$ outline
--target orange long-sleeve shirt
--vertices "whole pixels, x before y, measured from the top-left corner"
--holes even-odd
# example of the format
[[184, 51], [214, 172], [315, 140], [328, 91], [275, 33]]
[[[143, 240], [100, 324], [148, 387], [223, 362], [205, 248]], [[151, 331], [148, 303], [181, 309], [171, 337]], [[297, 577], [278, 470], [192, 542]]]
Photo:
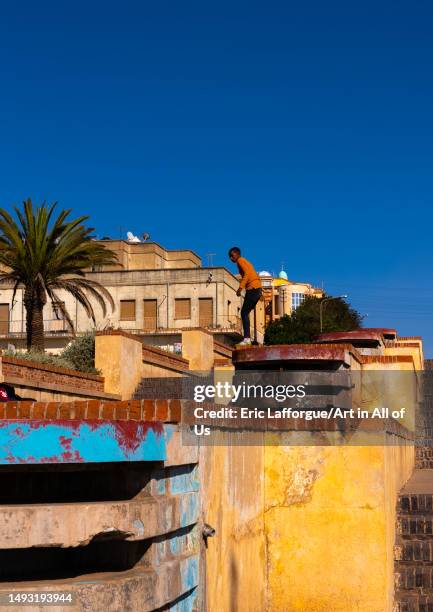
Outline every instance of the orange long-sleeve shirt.
[[240, 284], [240, 289], [256, 289], [261, 287], [261, 283], [260, 278], [253, 266], [250, 262], [243, 257], [239, 257], [237, 261], [237, 265], [240, 273], [242, 277]]

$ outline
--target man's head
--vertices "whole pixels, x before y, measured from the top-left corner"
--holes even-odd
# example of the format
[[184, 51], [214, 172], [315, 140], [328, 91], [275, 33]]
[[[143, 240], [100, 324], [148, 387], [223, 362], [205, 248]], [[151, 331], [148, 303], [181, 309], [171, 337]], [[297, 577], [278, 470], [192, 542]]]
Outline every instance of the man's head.
[[231, 248], [230, 249], [228, 253], [229, 257], [232, 262], [236, 263], [240, 256], [241, 256], [241, 252], [239, 248], [235, 246]]

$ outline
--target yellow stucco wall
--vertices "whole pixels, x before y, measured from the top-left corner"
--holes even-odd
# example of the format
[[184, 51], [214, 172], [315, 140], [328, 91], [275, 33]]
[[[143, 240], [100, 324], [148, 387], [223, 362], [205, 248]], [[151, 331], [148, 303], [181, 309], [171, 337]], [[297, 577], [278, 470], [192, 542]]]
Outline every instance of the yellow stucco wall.
[[392, 609], [393, 585], [393, 559], [392, 554], [395, 530], [395, 507], [397, 491], [408, 478], [413, 466], [413, 446], [336, 447], [306, 446], [265, 446], [265, 530], [268, 564], [267, 609], [277, 612], [299, 611], [384, 612]]
[[194, 329], [190, 330], [182, 330], [182, 356], [189, 361], [189, 366], [191, 371], [209, 371], [212, 369], [214, 360], [214, 342], [212, 334], [199, 329]]
[[143, 366], [142, 357], [142, 345], [141, 341], [121, 335], [96, 335], [95, 340], [95, 367], [100, 370], [105, 378], [105, 391], [108, 393], [114, 393], [120, 395], [122, 399], [130, 399], [142, 377]]
[[[206, 586], [209, 611], [276, 612], [391, 612], [394, 592], [393, 553], [396, 523], [396, 503], [398, 492], [410, 476], [414, 463], [413, 443], [383, 431], [352, 434], [350, 446], [337, 434], [332, 445], [332, 436], [309, 432], [286, 434], [275, 432], [262, 440], [256, 433], [257, 446], [236, 446], [239, 442], [234, 433], [222, 433], [218, 441], [221, 446], [201, 448], [201, 458], [203, 519], [217, 529], [216, 537], [210, 540], [206, 556]], [[398, 407], [403, 400], [411, 409], [416, 399], [416, 376], [412, 366], [392, 363], [387, 377], [382, 364], [354, 374], [356, 386], [356, 404], [369, 411], [378, 406]], [[216, 380], [230, 379], [233, 373], [229, 368], [214, 371]], [[407, 426], [413, 425], [413, 409], [401, 423]], [[330, 445], [322, 446], [326, 437]]]
[[202, 447], [200, 453], [201, 494], [203, 520], [216, 529], [216, 537], [208, 539], [208, 548], [206, 552], [206, 595], [208, 612], [236, 612], [261, 611], [266, 609], [266, 542], [264, 536], [264, 448], [259, 433], [258, 445], [238, 446], [230, 444], [230, 434], [222, 434], [220, 446]]
[[228, 432], [220, 438], [221, 446], [201, 448], [200, 460], [203, 519], [216, 529], [216, 537], [211, 539], [206, 554], [206, 583], [208, 612], [292, 612], [350, 612], [357, 610], [364, 612], [391, 612], [393, 597], [393, 549], [395, 533], [395, 506], [398, 491], [409, 477], [413, 467], [413, 449], [412, 445], [388, 446], [281, 446], [275, 436], [271, 445], [235, 446]]

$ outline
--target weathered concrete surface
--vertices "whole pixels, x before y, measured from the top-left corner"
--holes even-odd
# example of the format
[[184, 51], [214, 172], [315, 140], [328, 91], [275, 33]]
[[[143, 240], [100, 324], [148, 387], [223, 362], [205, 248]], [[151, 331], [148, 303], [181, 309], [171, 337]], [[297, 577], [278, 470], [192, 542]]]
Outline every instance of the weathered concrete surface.
[[265, 454], [265, 525], [268, 566], [268, 609], [277, 612], [314, 610], [319, 611], [347, 612], [355, 609], [364, 612], [383, 612], [392, 610], [393, 592], [393, 549], [395, 517], [395, 501], [399, 489], [409, 476], [413, 466], [413, 446], [339, 447], [321, 447], [267, 446]]
[[[12, 593], [18, 591], [65, 591], [74, 593], [77, 602], [75, 606], [54, 607], [50, 606], [48, 610], [68, 611], [79, 610], [83, 612], [95, 612], [99, 611], [114, 612], [150, 612], [163, 606], [176, 599], [181, 595], [191, 592], [191, 599], [186, 610], [193, 610], [198, 582], [198, 556], [194, 554], [164, 563], [156, 570], [151, 568], [138, 567], [124, 572], [81, 575], [76, 578], [65, 580], [50, 580], [34, 582], [6, 583], [0, 583], [0, 593]], [[24, 608], [30, 612], [35, 611], [46, 612], [48, 606], [32, 606]], [[1, 606], [6, 612], [16, 612], [17, 606]]]
[[142, 377], [142, 344], [140, 340], [123, 335], [99, 335], [97, 334], [95, 338], [95, 367], [101, 371], [105, 379], [105, 392], [120, 395], [122, 399], [129, 399], [132, 395]]
[[383, 612], [392, 610], [393, 592], [393, 551], [395, 516], [395, 502], [398, 491], [413, 470], [413, 445], [360, 447], [314, 446], [284, 446], [284, 440], [269, 440], [278, 434], [267, 434], [267, 446], [230, 446], [228, 433], [227, 446], [202, 447], [200, 458], [203, 519], [216, 529], [216, 537], [209, 539], [206, 560], [207, 601], [209, 612], [228, 612], [232, 610], [286, 612], [324, 611], [347, 612], [355, 609], [364, 612]]
[[190, 370], [195, 371], [209, 371], [212, 369], [214, 360], [214, 343], [212, 334], [201, 329], [182, 330], [182, 356], [189, 361]]
[[262, 434], [254, 434], [256, 438], [256, 446], [230, 446], [230, 434], [227, 434], [225, 440], [221, 439], [222, 445], [217, 447], [202, 447], [200, 453], [201, 492], [203, 520], [216, 529], [216, 538], [209, 538], [206, 554], [206, 574], [207, 608], [209, 612], [227, 612], [232, 611], [253, 612], [266, 610], [266, 544], [264, 536], [264, 451]]
[[163, 461], [167, 459], [166, 448], [166, 440], [170, 438], [173, 432], [172, 426], [154, 422], [115, 420], [59, 420], [16, 420], [8, 419], [0, 422], [0, 464], [33, 464], [131, 461]]
[[411, 474], [414, 465], [413, 416], [418, 396], [416, 369], [411, 355], [405, 360], [385, 356], [363, 356], [352, 345], [322, 345], [247, 348], [234, 351], [234, 363], [242, 368], [265, 365], [304, 361], [307, 370], [311, 361], [344, 363], [361, 383], [355, 398], [363, 410], [369, 411], [380, 406], [406, 406], [407, 410], [399, 428], [385, 428], [380, 441], [368, 446], [366, 434], [360, 434], [363, 445], [356, 446], [356, 435], [350, 444], [337, 446], [329, 435], [329, 446], [323, 446], [324, 436], [319, 432], [304, 432], [305, 442], [294, 444], [284, 432], [267, 433], [263, 446], [230, 446], [241, 441], [234, 434], [226, 433], [226, 447], [201, 447], [200, 468], [203, 474], [203, 519], [217, 529], [217, 538], [209, 540], [207, 555], [207, 600], [210, 611], [334, 612], [391, 612], [394, 594], [393, 551], [398, 491]]
[[32, 505], [0, 505], [0, 540], [2, 549], [25, 548], [35, 546], [51, 546], [70, 547], [86, 545], [94, 538], [101, 535], [121, 537], [129, 541], [140, 540], [157, 536], [183, 528], [197, 522], [199, 515], [198, 493], [191, 492], [172, 496], [144, 497], [130, 501], [56, 504], [46, 505], [42, 504]]
[[237, 367], [250, 367], [253, 369], [260, 369], [263, 367], [278, 369], [282, 363], [299, 362], [305, 362], [305, 369], [309, 368], [311, 363], [315, 362], [324, 364], [331, 362], [343, 364], [348, 367], [351, 366], [352, 361], [359, 359], [357, 351], [349, 344], [298, 344], [263, 346], [249, 346], [236, 349], [233, 353], [233, 362]]
[[[5, 483], [13, 483], [10, 493], [5, 493], [0, 509], [0, 543], [2, 559], [2, 579], [16, 582], [0, 583], [0, 593], [22, 591], [73, 591], [77, 597], [77, 606], [51, 606], [51, 610], [132, 611], [154, 610], [167, 605], [190, 612], [197, 607], [200, 551], [202, 544], [200, 517], [199, 483], [197, 466], [198, 452], [196, 447], [183, 447], [177, 423], [180, 405], [164, 400], [147, 402], [145, 408], [138, 402], [119, 402], [121, 410], [108, 405], [103, 408], [96, 402], [88, 402], [85, 414], [103, 415], [109, 408], [116, 418], [59, 418], [75, 411], [69, 406], [43, 406], [22, 404], [22, 409], [8, 404], [0, 420], [0, 461]], [[43, 409], [43, 417], [54, 411], [58, 418], [25, 418], [25, 410], [30, 415], [33, 409]], [[7, 418], [11, 411], [24, 418], [16, 419]], [[39, 492], [43, 503], [32, 503]], [[136, 420], [146, 414], [150, 420]], [[33, 606], [29, 610], [47, 609]], [[117, 571], [101, 573], [110, 568]]]
[[182, 439], [182, 432], [173, 430], [170, 436], [167, 436], [166, 440], [166, 453], [167, 457], [164, 463], [166, 467], [177, 465], [183, 465], [197, 463], [199, 458], [198, 446], [188, 446], [183, 444]]

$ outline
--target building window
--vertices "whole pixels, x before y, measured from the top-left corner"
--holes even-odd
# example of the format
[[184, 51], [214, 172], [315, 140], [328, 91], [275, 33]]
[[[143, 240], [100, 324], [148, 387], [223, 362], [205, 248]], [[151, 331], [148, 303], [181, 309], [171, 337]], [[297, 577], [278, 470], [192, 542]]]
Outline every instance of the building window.
[[157, 327], [157, 314], [158, 310], [157, 305], [157, 299], [144, 299], [143, 316], [143, 330], [155, 330]]
[[199, 298], [199, 327], [208, 327], [213, 325], [213, 298]]
[[52, 320], [49, 322], [47, 331], [57, 332], [66, 330], [66, 321], [63, 312], [65, 308], [65, 302], [65, 301], [51, 302], [52, 316]]
[[51, 305], [52, 311], [52, 319], [55, 320], [63, 320], [64, 318], [63, 312], [62, 308], [65, 309], [65, 302], [63, 301], [58, 301], [57, 303], [52, 301]]
[[135, 300], [120, 300], [120, 320], [125, 321], [134, 321], [136, 318], [136, 304]]
[[175, 314], [174, 319], [191, 319], [191, 300], [188, 298], [179, 298], [175, 300]]
[[292, 293], [292, 310], [296, 310], [298, 306], [300, 306], [305, 299], [305, 293]]
[[0, 304], [0, 334], [5, 335], [9, 333], [9, 304]]

